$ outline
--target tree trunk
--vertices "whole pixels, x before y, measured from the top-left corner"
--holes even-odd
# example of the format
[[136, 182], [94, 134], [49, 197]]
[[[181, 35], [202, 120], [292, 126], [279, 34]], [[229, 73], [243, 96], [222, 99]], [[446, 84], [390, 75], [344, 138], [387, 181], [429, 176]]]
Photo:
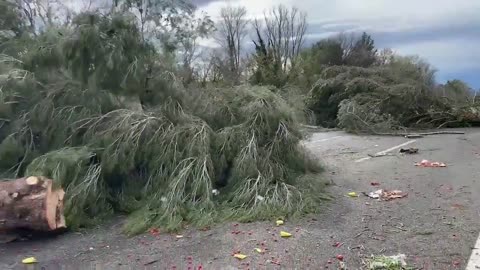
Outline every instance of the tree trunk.
[[52, 186], [54, 182], [50, 179], [46, 179], [42, 177], [33, 177], [24, 178], [8, 181], [0, 181], [0, 232], [15, 229], [27, 229], [39, 231], [52, 231], [66, 227], [63, 210], [63, 200], [65, 192], [61, 188], [54, 190]]

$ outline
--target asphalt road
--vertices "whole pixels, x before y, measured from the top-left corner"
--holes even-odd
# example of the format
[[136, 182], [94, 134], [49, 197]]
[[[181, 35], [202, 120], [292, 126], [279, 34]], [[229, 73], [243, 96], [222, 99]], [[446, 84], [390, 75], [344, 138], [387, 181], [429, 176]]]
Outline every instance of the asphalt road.
[[[37, 269], [112, 269], [330, 269], [338, 269], [337, 255], [342, 254], [348, 269], [364, 269], [364, 262], [372, 255], [387, 255], [406, 254], [409, 265], [419, 269], [443, 270], [452, 269], [465, 269], [480, 231], [480, 183], [480, 129], [466, 129], [466, 135], [437, 135], [413, 140], [399, 137], [355, 136], [340, 132], [326, 132], [314, 133], [305, 144], [312, 153], [324, 162], [327, 169], [322, 177], [332, 183], [328, 190], [333, 200], [325, 205], [319, 214], [295, 221], [289, 221], [281, 228], [274, 226], [274, 221], [245, 224], [226, 224], [217, 226], [205, 231], [191, 229], [183, 232], [183, 238], [163, 233], [155, 237], [148, 234], [130, 238], [121, 234], [121, 221], [82, 233], [71, 233], [48, 239], [0, 245], [0, 269], [25, 269], [19, 262], [23, 257], [34, 256], [40, 261]], [[407, 197], [389, 201], [377, 201], [361, 194], [378, 189], [399, 190], [408, 193]], [[417, 167], [413, 164], [425, 159], [447, 163], [446, 168], [427, 168]], [[404, 155], [397, 152], [400, 145], [418, 148], [420, 153], [414, 155]], [[240, 261], [232, 257], [232, 252], [240, 251], [249, 256], [244, 260]], [[279, 229], [294, 233], [292, 238], [282, 239], [278, 237]], [[267, 250], [259, 255], [252, 250], [257, 247]], [[360, 195], [354, 198], [347, 196], [350, 191]], [[333, 246], [334, 242], [342, 243], [338, 248]], [[371, 182], [377, 182], [381, 186], [372, 186]]]
[[[308, 144], [314, 153], [326, 161], [335, 185], [331, 192], [340, 196], [350, 192], [374, 191], [379, 188], [390, 190], [401, 190], [408, 193], [408, 197], [386, 202], [380, 202], [363, 197], [355, 198], [342, 197], [341, 202], [334, 205], [333, 212], [340, 212], [344, 218], [340, 230], [346, 239], [355, 238], [354, 242], [365, 247], [364, 254], [382, 254], [393, 255], [399, 253], [406, 254], [410, 263], [421, 269], [464, 269], [480, 232], [479, 222], [480, 168], [480, 129], [467, 129], [465, 135], [437, 135], [413, 140], [400, 137], [357, 137], [338, 132], [314, 134]], [[429, 168], [415, 167], [414, 163], [424, 159], [447, 163], [447, 168]], [[400, 155], [395, 147], [400, 145], [419, 148], [419, 155]], [[379, 187], [371, 186], [372, 181], [380, 183]], [[372, 158], [368, 155], [385, 154], [382, 156]], [[359, 261], [353, 263], [358, 266]]]

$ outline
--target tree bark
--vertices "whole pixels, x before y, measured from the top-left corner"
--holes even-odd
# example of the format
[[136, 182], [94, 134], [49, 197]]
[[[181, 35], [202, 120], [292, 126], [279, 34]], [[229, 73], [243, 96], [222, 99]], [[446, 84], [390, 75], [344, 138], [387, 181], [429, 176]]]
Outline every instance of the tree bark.
[[39, 231], [53, 231], [59, 229], [66, 228], [64, 214], [63, 201], [65, 192], [62, 188], [53, 189], [53, 180], [42, 177], [33, 177], [24, 178], [8, 181], [0, 181], [0, 232], [16, 229], [27, 229]]

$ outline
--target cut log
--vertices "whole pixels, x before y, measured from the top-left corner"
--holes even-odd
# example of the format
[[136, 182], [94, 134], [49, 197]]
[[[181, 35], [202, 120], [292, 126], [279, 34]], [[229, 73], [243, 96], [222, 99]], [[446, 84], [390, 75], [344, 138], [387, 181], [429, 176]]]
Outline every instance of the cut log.
[[16, 229], [26, 229], [38, 231], [54, 231], [66, 227], [63, 209], [64, 190], [60, 188], [53, 190], [53, 180], [42, 177], [31, 176], [27, 178], [22, 178], [14, 180], [0, 181], [0, 232]]

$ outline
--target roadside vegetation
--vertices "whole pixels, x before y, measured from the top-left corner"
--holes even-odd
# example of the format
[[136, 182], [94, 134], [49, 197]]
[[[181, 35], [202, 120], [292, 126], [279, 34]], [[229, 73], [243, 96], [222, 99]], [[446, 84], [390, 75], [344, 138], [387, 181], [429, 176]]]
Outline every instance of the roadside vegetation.
[[[379, 51], [368, 33], [336, 36], [307, 46], [305, 34], [307, 29], [306, 14], [293, 8], [275, 7], [263, 17], [252, 21], [244, 8], [230, 7], [224, 9], [215, 21], [200, 12], [188, 1], [115, 1], [107, 6], [85, 7], [79, 12], [56, 1], [31, 2], [16, 0], [0, 0], [0, 169], [4, 179], [41, 174], [51, 178], [67, 192], [65, 210], [68, 225], [73, 228], [91, 225], [115, 213], [126, 213], [130, 217], [125, 229], [129, 233], [139, 233], [156, 226], [176, 231], [186, 224], [202, 226], [225, 220], [249, 221], [315, 212], [324, 197], [319, 164], [299, 142], [305, 137], [301, 124], [316, 124], [328, 127], [340, 127], [353, 132], [379, 133], [414, 127], [432, 128], [476, 124], [479, 120], [479, 102], [475, 91], [457, 79], [442, 85], [435, 82], [435, 70], [420, 58], [399, 56], [388, 50]], [[216, 42], [215, 48], [198, 45], [205, 40]]]

